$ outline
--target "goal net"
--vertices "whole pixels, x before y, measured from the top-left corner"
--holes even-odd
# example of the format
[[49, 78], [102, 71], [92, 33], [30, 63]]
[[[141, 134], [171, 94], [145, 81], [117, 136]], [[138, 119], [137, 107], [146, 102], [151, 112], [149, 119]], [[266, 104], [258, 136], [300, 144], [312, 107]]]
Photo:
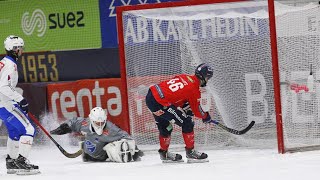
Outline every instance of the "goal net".
[[[228, 127], [239, 130], [243, 129], [252, 121], [257, 122], [250, 131], [243, 135], [234, 135], [216, 126], [203, 124], [201, 120], [195, 118], [195, 141], [198, 147], [202, 145], [215, 148], [236, 147], [271, 148], [277, 147], [277, 141], [285, 146], [278, 152], [282, 152], [320, 145], [320, 126], [318, 118], [318, 83], [314, 83], [315, 92], [310, 92], [306, 87], [307, 79], [311, 69], [316, 80], [319, 67], [320, 30], [318, 5], [312, 4], [296, 7], [288, 6], [275, 2], [276, 36], [277, 46], [272, 47], [270, 37], [270, 28], [268, 2], [261, 1], [257, 2], [227, 2], [209, 4], [171, 3], [118, 8], [118, 26], [122, 76], [126, 86], [128, 97], [127, 101], [130, 120], [131, 133], [137, 140], [139, 144], [153, 145], [158, 146], [158, 132], [152, 115], [145, 105], [145, 96], [150, 86], [182, 73], [193, 74], [196, 66], [204, 62], [209, 64], [213, 67], [214, 73], [206, 88], [202, 89], [201, 103], [204, 110], [209, 111], [212, 117]], [[175, 126], [173, 131], [171, 144], [184, 146], [180, 128]], [[281, 91], [281, 102], [275, 103], [275, 86]], [[278, 58], [272, 59], [272, 49], [278, 49]], [[275, 106], [283, 108], [278, 118], [276, 118]], [[274, 78], [278, 78], [281, 83], [274, 85]]]

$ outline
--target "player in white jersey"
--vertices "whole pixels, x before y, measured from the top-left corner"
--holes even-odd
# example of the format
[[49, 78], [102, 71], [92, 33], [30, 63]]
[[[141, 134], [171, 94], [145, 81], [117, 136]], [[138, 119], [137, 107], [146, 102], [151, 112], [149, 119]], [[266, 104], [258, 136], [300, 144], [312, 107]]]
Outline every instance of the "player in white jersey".
[[107, 115], [105, 111], [100, 107], [95, 107], [90, 111], [89, 118], [76, 117], [65, 122], [55, 129], [50, 132], [52, 134], [61, 135], [73, 132], [77, 132], [82, 134], [85, 138], [80, 147], [83, 149], [83, 161], [86, 162], [90, 161], [93, 162], [100, 162], [107, 161], [124, 163], [129, 162], [136, 161], [140, 161], [141, 157], [143, 156], [143, 152], [139, 150], [136, 144], [134, 139], [125, 131], [121, 129], [111, 122], [107, 120]]
[[28, 102], [24, 97], [15, 90], [18, 80], [17, 61], [22, 54], [24, 49], [24, 43], [23, 39], [17, 36], [11, 35], [5, 39], [4, 44], [6, 55], [0, 62], [0, 118], [4, 123], [7, 128], [8, 134], [7, 146], [8, 154], [6, 160], [7, 174], [35, 174], [39, 173], [39, 167], [35, 165], [30, 164], [27, 158], [29, 155], [35, 133], [35, 127], [31, 124], [27, 114], [28, 112]]

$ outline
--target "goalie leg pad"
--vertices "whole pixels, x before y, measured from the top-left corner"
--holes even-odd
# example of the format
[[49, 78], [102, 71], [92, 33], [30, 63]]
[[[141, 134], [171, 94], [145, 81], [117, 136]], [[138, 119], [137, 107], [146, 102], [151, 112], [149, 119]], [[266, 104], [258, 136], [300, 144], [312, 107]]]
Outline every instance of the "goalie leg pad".
[[127, 141], [125, 141], [121, 143], [120, 155], [121, 157], [122, 162], [127, 163], [125, 162], [130, 162], [132, 160], [132, 156], [130, 150], [129, 145]]
[[126, 163], [132, 161], [132, 157], [134, 156], [135, 152], [135, 142], [134, 140], [120, 139], [122, 140], [111, 142], [113, 143], [109, 143], [103, 148], [107, 153], [109, 160], [115, 162]]

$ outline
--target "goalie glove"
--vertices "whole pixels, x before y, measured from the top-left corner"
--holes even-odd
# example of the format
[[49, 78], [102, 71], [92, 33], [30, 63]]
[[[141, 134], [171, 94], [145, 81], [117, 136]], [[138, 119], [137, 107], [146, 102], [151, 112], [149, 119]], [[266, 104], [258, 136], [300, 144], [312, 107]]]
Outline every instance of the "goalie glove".
[[182, 108], [185, 112], [187, 116], [194, 116], [194, 115], [191, 108], [189, 104], [189, 102], [186, 102], [182, 107]]
[[67, 123], [64, 123], [62, 124], [57, 128], [49, 132], [52, 134], [57, 135], [61, 135], [69, 133], [73, 132], [72, 131], [70, 127]]
[[132, 157], [134, 161], [141, 161], [141, 157], [144, 156], [143, 150], [142, 152], [140, 149], [139, 150], [136, 144], [135, 148], [135, 152], [133, 156]]

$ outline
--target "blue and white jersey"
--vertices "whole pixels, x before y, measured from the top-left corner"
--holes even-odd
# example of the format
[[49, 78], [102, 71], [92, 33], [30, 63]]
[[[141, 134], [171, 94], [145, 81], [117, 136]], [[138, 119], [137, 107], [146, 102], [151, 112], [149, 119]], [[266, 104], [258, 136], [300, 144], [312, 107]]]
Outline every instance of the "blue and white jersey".
[[13, 58], [9, 56], [5, 56], [0, 62], [0, 108], [4, 107], [9, 110], [10, 108], [11, 110], [13, 106], [16, 102], [20, 102], [23, 98], [24, 97], [15, 90], [15, 89], [18, 82], [18, 71], [16, 62]]
[[15, 89], [18, 82], [18, 71], [16, 62], [11, 56], [5, 56], [0, 62], [0, 119], [4, 121], [8, 131], [8, 135], [10, 139], [17, 141], [19, 140], [21, 136], [29, 136], [33, 137], [35, 134], [35, 129], [27, 116], [19, 107], [17, 103], [23, 99], [23, 96], [16, 91]]

